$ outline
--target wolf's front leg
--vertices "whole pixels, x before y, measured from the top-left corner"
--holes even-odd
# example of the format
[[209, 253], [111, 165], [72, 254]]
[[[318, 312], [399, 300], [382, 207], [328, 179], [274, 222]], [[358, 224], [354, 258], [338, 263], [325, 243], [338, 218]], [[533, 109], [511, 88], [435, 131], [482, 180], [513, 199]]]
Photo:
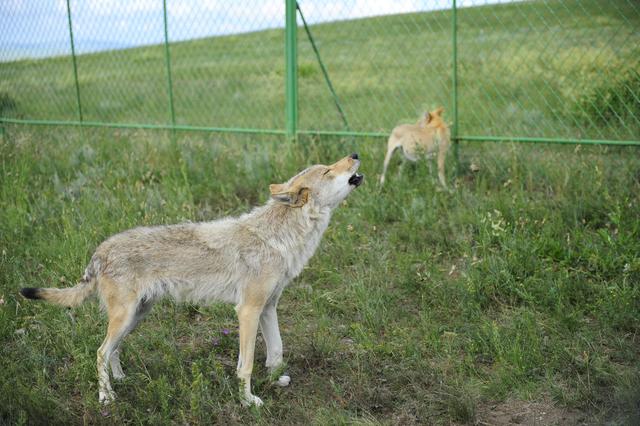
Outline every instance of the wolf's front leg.
[[[265, 306], [260, 319], [260, 323], [261, 331], [266, 343], [267, 349], [267, 357], [265, 365], [272, 372], [278, 372], [283, 363], [283, 345], [279, 330], [276, 308], [276, 302]], [[290, 382], [290, 376], [286, 374], [281, 374], [275, 384], [282, 386], [288, 386]]]
[[239, 328], [240, 348], [237, 372], [237, 376], [240, 381], [240, 390], [243, 405], [249, 406], [254, 404], [260, 407], [263, 403], [261, 399], [251, 393], [251, 376], [254, 358], [255, 344], [260, 316], [262, 312], [262, 306], [255, 306], [246, 304], [244, 305], [238, 305], [236, 308], [239, 320]]

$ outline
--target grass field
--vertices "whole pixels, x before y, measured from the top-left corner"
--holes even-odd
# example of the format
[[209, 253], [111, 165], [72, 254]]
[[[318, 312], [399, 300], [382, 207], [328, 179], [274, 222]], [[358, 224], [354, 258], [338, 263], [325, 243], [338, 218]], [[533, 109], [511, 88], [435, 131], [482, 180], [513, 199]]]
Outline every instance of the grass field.
[[[604, 420], [637, 421], [639, 395], [640, 253], [640, 158], [633, 148], [583, 148], [501, 145], [464, 145], [464, 160], [481, 168], [476, 174], [463, 173], [453, 194], [438, 191], [426, 164], [400, 166], [393, 162], [388, 186], [381, 190], [375, 184], [384, 150], [380, 140], [363, 140], [353, 145], [309, 140], [292, 147], [275, 140], [255, 140], [184, 134], [176, 148], [164, 134], [99, 131], [81, 133], [10, 128], [1, 145], [2, 157], [0, 244], [1, 332], [0, 409], [4, 421], [39, 423], [47, 419], [59, 423], [101, 422], [196, 423], [343, 423], [351, 421], [401, 423], [463, 423], [486, 418], [489, 406], [543, 401], [547, 413], [557, 410], [597, 423]], [[267, 404], [261, 411], [242, 410], [235, 394], [236, 322], [233, 307], [160, 304], [124, 344], [123, 362], [128, 378], [114, 386], [120, 398], [107, 419], [101, 416], [95, 378], [95, 351], [104, 336], [105, 320], [94, 302], [73, 310], [73, 320], [65, 309], [21, 300], [16, 291], [23, 285], [66, 286], [79, 278], [95, 246], [110, 234], [133, 226], [209, 219], [242, 212], [266, 200], [269, 183], [282, 181], [307, 164], [331, 161], [353, 150], [360, 151], [368, 180], [337, 212], [319, 250], [305, 271], [283, 295], [279, 313], [292, 387], [282, 390], [269, 385], [264, 367], [257, 366], [255, 389]], [[256, 362], [263, 363], [265, 355], [260, 344]]]
[[[455, 176], [451, 157], [448, 176], [456, 190], [442, 193], [425, 163], [412, 165], [393, 160], [384, 189], [376, 185], [385, 149], [382, 139], [350, 140], [303, 138], [295, 145], [278, 138], [179, 132], [175, 141], [165, 132], [7, 126], [0, 142], [0, 420], [9, 424], [249, 424], [639, 424], [640, 412], [640, 157], [637, 148], [498, 144], [461, 144], [461, 172]], [[105, 335], [106, 319], [95, 302], [70, 311], [22, 299], [16, 291], [23, 286], [69, 286], [79, 279], [95, 247], [109, 235], [134, 226], [205, 220], [239, 214], [267, 200], [269, 183], [281, 182], [311, 163], [329, 163], [353, 151], [359, 152], [366, 181], [336, 212], [319, 249], [303, 273], [284, 293], [278, 309], [291, 387], [282, 389], [271, 385], [264, 366], [264, 344], [258, 342], [254, 392], [266, 401], [262, 410], [241, 408], [235, 376], [238, 334], [233, 306], [194, 306], [160, 302], [124, 344], [122, 359], [127, 379], [113, 384], [119, 400], [107, 410], [98, 405], [94, 353]], [[273, 30], [258, 34], [198, 41], [174, 46], [181, 123], [282, 127], [281, 77], [280, 71], [281, 36]], [[402, 79], [378, 79], [363, 59], [345, 54], [346, 34], [358, 34], [378, 52], [397, 44], [373, 29], [421, 20], [446, 34], [448, 14], [439, 12], [322, 25], [314, 28], [328, 57], [352, 62], [333, 70], [339, 91], [352, 87], [355, 97], [347, 96], [348, 113], [359, 130], [388, 130], [399, 121], [413, 117], [415, 104], [448, 103], [446, 74], [434, 71], [426, 86], [410, 78], [423, 63], [417, 58], [398, 71]], [[461, 105], [462, 129], [471, 133], [545, 135], [580, 137], [615, 131], [620, 136], [636, 136], [634, 121], [593, 121], [581, 129], [567, 107], [554, 116], [542, 97], [530, 97], [537, 80], [518, 68], [506, 78], [497, 78], [495, 62], [477, 63], [469, 59], [460, 72], [473, 74], [464, 87], [475, 95]], [[160, 47], [79, 57], [87, 100], [86, 119], [165, 122]], [[17, 117], [75, 119], [72, 79], [64, 59], [0, 64], [3, 114]], [[301, 48], [301, 110], [304, 127], [340, 128], [323, 86]], [[478, 24], [476, 35], [463, 42], [469, 56], [475, 40], [492, 35], [526, 51], [513, 29], [523, 23], [522, 9], [548, 23], [552, 17], [511, 6], [483, 8], [485, 14], [514, 27], [480, 28], [483, 21], [470, 13], [460, 25]], [[615, 25], [633, 26], [637, 19], [631, 2], [613, 2], [627, 11], [624, 20], [602, 11], [599, 28], [583, 23], [572, 36], [572, 55], [586, 52]], [[626, 42], [611, 54], [633, 68], [638, 44]], [[373, 102], [395, 91], [408, 97], [402, 102]], [[493, 110], [482, 107], [492, 89], [501, 94]], [[103, 65], [125, 57], [126, 74]], [[232, 92], [234, 104], [224, 109], [215, 103]], [[582, 7], [597, 13], [599, 2], [585, 1]], [[559, 90], [580, 89], [575, 77], [572, 85], [559, 84]], [[210, 80], [198, 70], [204, 67], [220, 77]], [[241, 45], [243, 63], [229, 52]], [[506, 99], [520, 99], [518, 109]]]

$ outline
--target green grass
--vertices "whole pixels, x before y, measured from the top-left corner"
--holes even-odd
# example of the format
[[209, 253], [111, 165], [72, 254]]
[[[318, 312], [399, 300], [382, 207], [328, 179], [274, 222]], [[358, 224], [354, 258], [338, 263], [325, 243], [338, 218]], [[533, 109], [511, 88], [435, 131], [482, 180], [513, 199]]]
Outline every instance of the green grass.
[[[47, 419], [59, 423], [103, 422], [162, 423], [342, 423], [358, 421], [438, 423], [473, 422], [483, 408], [499, 401], [548, 399], [556, 409], [578, 410], [589, 421], [637, 422], [640, 309], [640, 220], [640, 159], [633, 148], [582, 148], [512, 145], [464, 145], [462, 161], [480, 166], [479, 173], [463, 172], [453, 193], [440, 192], [426, 164], [400, 166], [398, 158], [392, 163], [389, 184], [381, 191], [375, 183], [384, 151], [382, 141], [368, 140], [342, 144], [306, 139], [294, 147], [272, 140], [183, 134], [175, 147], [164, 134], [127, 131], [67, 131], [10, 127], [2, 143], [0, 249], [0, 333], [1, 337], [0, 412], [4, 421], [39, 423]], [[267, 199], [269, 183], [282, 181], [307, 164], [332, 161], [353, 150], [360, 152], [367, 181], [337, 210], [319, 250], [300, 277], [285, 291], [279, 309], [291, 387], [282, 390], [268, 384], [262, 343], [257, 354], [255, 391], [267, 402], [261, 411], [242, 409], [236, 395], [237, 325], [232, 307], [160, 304], [124, 344], [123, 362], [128, 378], [114, 386], [120, 400], [105, 419], [96, 401], [95, 352], [105, 332], [105, 319], [94, 302], [68, 313], [58, 307], [22, 300], [16, 291], [22, 286], [64, 286], [78, 279], [97, 244], [112, 233], [134, 226], [210, 219], [243, 212]]]
[[[448, 177], [456, 189], [451, 193], [438, 191], [435, 176], [424, 163], [413, 165], [393, 159], [384, 190], [376, 185], [384, 153], [384, 141], [303, 138], [293, 146], [277, 138], [179, 132], [176, 143], [165, 132], [6, 126], [0, 145], [0, 422], [12, 424], [111, 424], [115, 423], [188, 424], [425, 424], [496, 423], [493, 407], [520, 417], [523, 405], [530, 402], [566, 419], [558, 423], [638, 424], [640, 393], [640, 214], [640, 157], [636, 148], [463, 143], [461, 173], [455, 177], [450, 155]], [[269, 183], [281, 182], [311, 163], [331, 162], [353, 151], [360, 152], [366, 182], [337, 210], [320, 247], [306, 269], [284, 293], [278, 310], [292, 386], [282, 389], [268, 383], [263, 342], [258, 342], [254, 390], [266, 403], [261, 410], [241, 408], [236, 392], [237, 324], [231, 305], [197, 306], [160, 303], [124, 344], [122, 359], [127, 379], [113, 384], [119, 401], [106, 412], [98, 405], [94, 354], [105, 334], [106, 320], [95, 302], [70, 311], [20, 298], [18, 288], [25, 286], [69, 286], [80, 277], [95, 247], [109, 235], [134, 226], [212, 219], [239, 214], [267, 200]], [[632, 2], [615, 1], [605, 11], [599, 1], [529, 3], [461, 10], [461, 128], [465, 134], [628, 138], [639, 135], [633, 112], [620, 123], [615, 108], [633, 105], [634, 97], [607, 95], [635, 85], [638, 17]], [[415, 118], [418, 107], [449, 103], [450, 14], [439, 12], [318, 25], [312, 29], [355, 129], [388, 131], [396, 122]], [[172, 46], [178, 120], [181, 124], [283, 128], [282, 31], [183, 42]], [[78, 58], [86, 120], [166, 123], [168, 115], [162, 48], [147, 48], [89, 55]], [[75, 120], [73, 81], [68, 58], [0, 64], [0, 112], [2, 116]], [[301, 121], [303, 128], [340, 129], [340, 123], [309, 49], [301, 44]], [[411, 56], [397, 68], [401, 42], [410, 53], [429, 45], [443, 56]], [[604, 40], [618, 45], [601, 55]]]

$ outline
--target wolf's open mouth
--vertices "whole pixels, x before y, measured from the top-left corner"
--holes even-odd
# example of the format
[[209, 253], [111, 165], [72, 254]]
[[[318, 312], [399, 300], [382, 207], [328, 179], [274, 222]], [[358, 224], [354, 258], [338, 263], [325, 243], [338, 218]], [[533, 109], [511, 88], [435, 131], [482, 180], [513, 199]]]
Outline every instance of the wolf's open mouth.
[[356, 173], [350, 177], [348, 182], [350, 185], [354, 185], [356, 187], [360, 186], [363, 181], [364, 177], [362, 174]]

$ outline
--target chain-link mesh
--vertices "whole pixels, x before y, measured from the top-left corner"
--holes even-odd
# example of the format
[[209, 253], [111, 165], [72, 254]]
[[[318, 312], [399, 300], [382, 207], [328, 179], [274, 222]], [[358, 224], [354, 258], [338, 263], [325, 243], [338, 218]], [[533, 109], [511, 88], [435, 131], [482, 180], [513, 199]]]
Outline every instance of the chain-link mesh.
[[[156, 124], [168, 122], [168, 94], [166, 86], [166, 73], [163, 56], [163, 11], [162, 6], [149, 8], [131, 6], [136, 2], [100, 2], [73, 0], [70, 4], [72, 25], [79, 81], [79, 89], [83, 119], [90, 122], [135, 123], [147, 123]], [[107, 46], [110, 50], [92, 55], [93, 50], [101, 49], [101, 46]], [[125, 40], [120, 36], [123, 32], [130, 34]], [[118, 16], [127, 17], [123, 20], [116, 20]], [[146, 46], [126, 49], [127, 46]], [[134, 31], [137, 26], [141, 31]]]
[[[2, 109], [2, 117], [42, 120], [68, 120], [105, 123], [186, 125], [191, 126], [279, 129], [284, 128], [284, 71], [284, 49], [283, 45], [284, 5], [282, 1], [263, 1], [205, 2], [166, 0], [142, 0], [127, 2], [114, 0], [86, 1], [76, 0], [51, 2], [14, 0], [0, 4], [3, 30], [0, 35], [0, 94], [8, 105]], [[71, 43], [75, 47], [78, 90], [75, 86]], [[252, 34], [227, 35], [235, 32]]]
[[[178, 124], [203, 126], [278, 129], [284, 128], [284, 59], [283, 30], [264, 30], [258, 33], [209, 38], [193, 41], [174, 43], [171, 47], [176, 112]], [[199, 33], [206, 34], [208, 28], [217, 27], [216, 32], [225, 33], [284, 26], [284, 1], [242, 1], [226, 2], [218, 1], [204, 5], [197, 22], [176, 18], [169, 21], [169, 30], [178, 34], [189, 34], [196, 27]]]
[[[452, 121], [454, 82], [457, 87], [458, 136], [623, 140], [637, 140], [640, 130], [640, 3], [624, 0], [602, 2], [598, 0], [503, 2], [477, 0], [458, 1], [457, 17], [453, 22], [452, 1], [406, 2], [384, 2], [395, 14], [313, 26], [312, 32], [353, 131], [387, 131], [400, 121], [414, 120], [419, 112], [437, 105], [445, 105]], [[312, 49], [301, 35], [300, 51], [300, 90], [301, 126], [305, 129], [340, 130], [344, 128], [319, 72]], [[308, 20], [322, 21], [341, 14], [363, 16], [385, 12], [385, 8], [377, 9], [368, 2], [328, 2], [300, 0], [300, 4]], [[453, 25], [456, 29], [457, 80], [453, 81]]]
[[[540, 0], [534, 1], [458, 0], [454, 14], [453, 0], [345, 1], [299, 0], [298, 41], [299, 130], [387, 134], [398, 122], [413, 121], [424, 110], [443, 104], [449, 121], [455, 121], [460, 139], [587, 139], [611, 141], [640, 139], [640, 4], [632, 0]], [[14, 0], [0, 3], [0, 115], [3, 119], [72, 121], [76, 122], [268, 130], [285, 132], [285, 0], [208, 1], [146, 0], [44, 1]], [[302, 15], [310, 26], [303, 27]]]
[[[68, 25], [66, 8], [40, 9], [26, 2], [0, 2], [0, 117], [32, 119], [73, 120], [77, 119], [77, 104], [73, 88], [74, 80], [73, 71], [69, 57], [60, 56], [70, 54]], [[16, 59], [31, 57], [57, 57], [53, 59], [16, 61]]]
[[[311, 31], [352, 130], [362, 132], [387, 132], [400, 121], [415, 121], [424, 109], [439, 105], [450, 106], [452, 81], [452, 32], [450, 12], [437, 9], [451, 9], [451, 1], [405, 2], [378, 2], [378, 8], [370, 2], [360, 1], [344, 2], [334, 1], [300, 0], [299, 5], [309, 22], [324, 22], [340, 19], [340, 15], [362, 17], [348, 21], [329, 22], [312, 26]], [[317, 130], [345, 130], [318, 66], [316, 57], [303, 30], [299, 30], [299, 51], [300, 125], [302, 129]]]
[[461, 8], [458, 12], [459, 124], [460, 135], [594, 139], [639, 139], [640, 129], [640, 3], [626, 0], [569, 0], [520, 2], [500, 5], [484, 5], [484, 1], [464, 2], [478, 7]]

